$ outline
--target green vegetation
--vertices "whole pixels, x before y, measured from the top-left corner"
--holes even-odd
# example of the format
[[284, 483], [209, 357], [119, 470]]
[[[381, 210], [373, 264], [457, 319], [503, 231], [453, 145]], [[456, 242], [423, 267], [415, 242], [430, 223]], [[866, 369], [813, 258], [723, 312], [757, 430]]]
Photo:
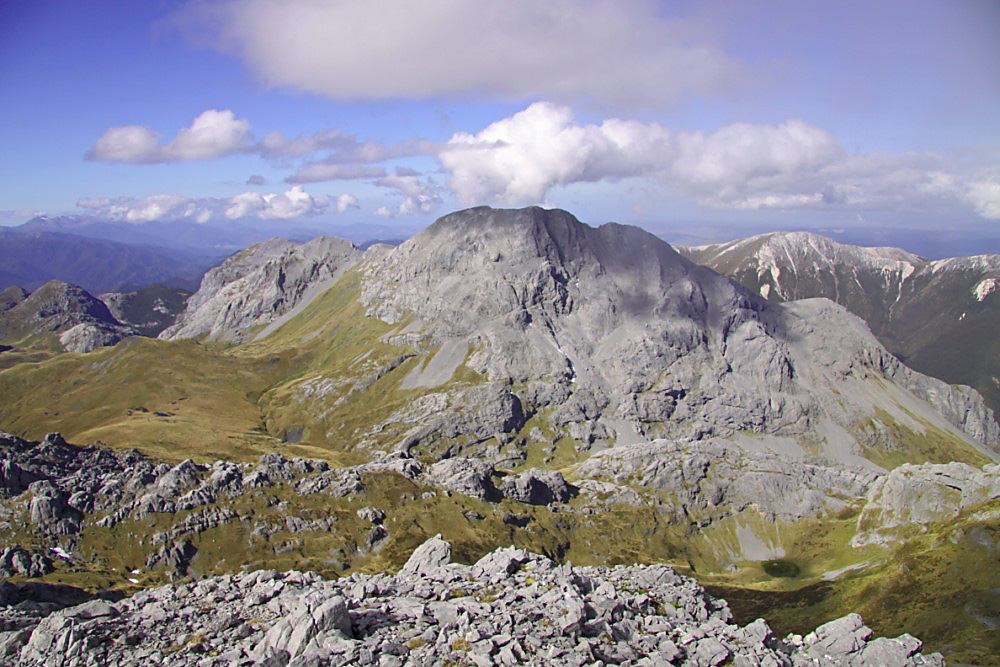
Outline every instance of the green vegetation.
[[779, 591], [752, 587], [735, 587], [718, 581], [708, 587], [711, 592], [727, 599], [739, 622], [746, 623], [762, 615], [779, 635], [793, 632], [804, 634], [819, 624], [853, 611], [859, 612], [877, 634], [893, 637], [908, 632], [923, 639], [926, 650], [943, 652], [950, 662], [987, 665], [996, 664], [1000, 651], [1000, 637], [992, 628], [998, 622], [996, 589], [1000, 583], [1000, 573], [996, 568], [1000, 530], [996, 518], [1000, 509], [1000, 501], [996, 500], [963, 513], [959, 520], [934, 523], [924, 533], [913, 529], [907, 539], [885, 551], [880, 559], [869, 566], [843, 575], [832, 581], [809, 581], [799, 589]]
[[876, 416], [856, 426], [854, 430], [861, 435], [861, 440], [871, 443], [863, 446], [864, 457], [888, 470], [906, 463], [944, 463], [956, 461], [979, 467], [991, 462], [988, 458], [957, 436], [948, 433], [922, 419], [910, 415], [925, 428], [919, 432], [897, 420], [882, 408], [876, 408]]
[[[136, 338], [84, 355], [55, 353], [52, 333], [38, 339], [30, 350], [16, 348], [0, 354], [0, 422], [6, 430], [35, 440], [56, 429], [73, 442], [102, 442], [114, 448], [137, 448], [162, 460], [251, 460], [263, 453], [278, 451], [285, 455], [325, 459], [344, 466], [367, 459], [366, 447], [392, 447], [411, 425], [391, 422], [391, 417], [431, 389], [399, 390], [400, 381], [412, 368], [434, 352], [383, 342], [387, 336], [406, 328], [407, 321], [394, 326], [366, 316], [359, 300], [360, 284], [358, 272], [351, 272], [302, 312], [263, 341], [237, 346], [188, 340], [176, 341]], [[454, 389], [484, 381], [479, 374], [461, 365], [449, 385]], [[296, 443], [282, 442], [286, 433], [299, 430], [303, 436]]]

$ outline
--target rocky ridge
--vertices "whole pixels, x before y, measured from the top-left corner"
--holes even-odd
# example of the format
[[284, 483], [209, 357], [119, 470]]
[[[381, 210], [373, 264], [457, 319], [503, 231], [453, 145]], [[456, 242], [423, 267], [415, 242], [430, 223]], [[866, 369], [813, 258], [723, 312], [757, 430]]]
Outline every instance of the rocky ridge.
[[[538, 209], [500, 210], [477, 208], [448, 215], [395, 249], [367, 256], [358, 267], [364, 277], [361, 298], [369, 316], [391, 324], [409, 323], [384, 341], [414, 347], [428, 356], [424, 366], [403, 381], [403, 388], [442, 388], [461, 363], [489, 379], [490, 386], [459, 390], [477, 396], [438, 394], [443, 409], [422, 420], [412, 405], [385, 423], [423, 422], [420, 431], [403, 440], [449, 440], [468, 433], [471, 447], [499, 433], [514, 434], [534, 415], [541, 415], [555, 433], [595, 446], [661, 437], [692, 439], [750, 431], [792, 437], [817, 444], [836, 459], [838, 451], [861, 452], [854, 426], [873, 416], [873, 404], [905, 423], [907, 410], [960, 437], [994, 448], [1000, 443], [1000, 428], [979, 395], [905, 370], [855, 317], [830, 302], [773, 304], [679, 255], [667, 243], [637, 228], [612, 224], [591, 229], [563, 211]], [[460, 407], [475, 404], [497, 419], [486, 425], [463, 414]], [[856, 382], [859, 392], [840, 392], [843, 383]], [[903, 393], [885, 392], [884, 385], [899, 387]]]
[[255, 244], [233, 255], [205, 274], [198, 290], [188, 301], [185, 310], [175, 323], [160, 333], [159, 337], [165, 339], [192, 338], [204, 335], [213, 340], [240, 342], [248, 339], [250, 330], [260, 325], [271, 323], [324, 291], [360, 258], [362, 252], [350, 242], [330, 237], [318, 237], [306, 243], [275, 239]]
[[774, 302], [820, 297], [832, 299], [865, 320], [879, 340], [914, 369], [953, 384], [969, 384], [983, 394], [994, 411], [1000, 410], [1000, 390], [997, 383], [1000, 372], [1000, 350], [992, 334], [1000, 322], [1000, 303], [995, 296], [1000, 274], [1000, 255], [983, 255], [930, 261], [896, 248], [869, 248], [842, 244], [822, 236], [804, 231], [765, 234], [721, 244], [678, 248], [682, 255], [732, 278], [754, 293]]
[[147, 590], [115, 603], [97, 599], [40, 616], [37, 606], [2, 610], [7, 630], [0, 635], [0, 650], [17, 665], [254, 665], [285, 666], [371, 664], [388, 666], [466, 663], [477, 665], [582, 665], [595, 663], [630, 665], [847, 665], [944, 665], [940, 654], [921, 654], [922, 642], [905, 634], [896, 639], [875, 638], [859, 616], [851, 615], [829, 622], [808, 635], [777, 638], [762, 619], [743, 627], [734, 624], [725, 602], [711, 598], [698, 584], [666, 566], [572, 567], [520, 549], [502, 547], [469, 566], [451, 562], [451, 546], [437, 536], [420, 545], [396, 575], [356, 575], [328, 582], [311, 573], [260, 571], [213, 577], [182, 585]]
[[0, 311], [0, 341], [17, 342], [33, 336], [49, 333], [58, 334], [59, 344], [68, 352], [87, 352], [106, 345], [113, 345], [127, 336], [136, 335], [136, 331], [116, 319], [104, 303], [81, 288], [61, 281], [50, 281], [31, 293], [15, 288], [4, 291], [3, 307]]
[[[327, 463], [266, 455], [258, 463], [162, 464], [135, 452], [116, 453], [99, 447], [75, 447], [54, 433], [38, 443], [0, 435], [0, 575], [20, 581], [87, 567], [91, 559], [109, 556], [84, 545], [101, 544], [100, 534], [112, 535], [113, 548], [135, 554], [124, 575], [133, 584], [230, 572], [185, 585], [140, 592], [113, 610], [58, 613], [58, 604], [18, 606], [25, 594], [11, 588], [2, 645], [28, 645], [25, 664], [46, 664], [56, 647], [108, 647], [87, 659], [132, 664], [115, 652], [133, 643], [150, 649], [147, 659], [182, 659], [259, 660], [304, 655], [313, 636], [291, 642], [289, 633], [319, 613], [322, 602], [343, 595], [355, 640], [333, 635], [316, 640], [329, 660], [358, 661], [389, 642], [403, 644], [422, 637], [397, 658], [425, 656], [430, 663], [453, 651], [473, 653], [481, 635], [482, 660], [497, 660], [505, 644], [489, 644], [486, 638], [514, 631], [476, 624], [497, 618], [497, 608], [510, 611], [512, 628], [545, 627], [544, 646], [558, 651], [540, 655], [523, 642], [511, 647], [515, 661], [602, 660], [631, 664], [658, 651], [702, 665], [742, 656], [752, 664], [786, 664], [819, 640], [806, 638], [802, 644], [765, 641], [765, 632], [748, 648], [739, 629], [710, 620], [728, 621], [720, 606], [703, 600], [698, 588], [666, 567], [570, 568], [514, 549], [484, 557], [480, 565], [514, 557], [501, 578], [467, 566], [448, 566], [442, 541], [423, 546], [397, 577], [352, 575], [334, 585], [314, 575], [234, 574], [244, 557], [259, 567], [289, 550], [306, 553], [336, 536], [341, 547], [323, 546], [334, 571], [347, 574], [372, 554], [396, 552], [411, 539], [399, 504], [372, 505], [371, 491], [393, 480], [409, 481], [406, 503], [440, 508], [437, 499], [456, 494], [470, 499], [452, 527], [465, 536], [478, 525], [506, 525], [513, 542], [551, 520], [571, 535], [597, 516], [646, 506], [659, 523], [705, 530], [735, 520], [737, 542], [715, 555], [721, 565], [782, 557], [788, 544], [774, 543], [774, 528], [755, 536], [750, 513], [774, 524], [858, 512], [854, 544], [891, 546], [903, 538], [897, 532], [954, 520], [961, 512], [991, 513], [1000, 497], [1000, 465], [978, 469], [959, 464], [903, 466], [886, 475], [865, 469], [825, 466], [785, 454], [741, 450], [724, 440], [685, 444], [665, 441], [627, 445], [599, 452], [568, 475], [538, 469], [509, 474], [479, 459], [451, 458], [427, 466], [403, 454], [391, 454], [368, 464], [332, 469]], [[881, 650], [903, 662], [918, 644], [873, 642], [859, 619], [847, 623], [852, 648], [837, 659], [862, 664]], [[580, 598], [579, 625], [557, 632], [535, 615], [562, 603], [552, 589]], [[449, 605], [460, 628], [442, 627], [434, 604], [417, 613], [418, 604], [462, 598], [464, 613]], [[677, 625], [660, 626], [658, 599], [663, 609], [688, 610], [697, 625], [669, 635]], [[707, 616], [666, 590], [651, 596], [651, 578], [681, 588], [704, 602]], [[376, 607], [413, 633], [401, 636], [381, 625], [357, 632]], [[265, 588], [290, 595], [276, 606], [256, 594]], [[232, 623], [211, 623], [219, 604], [233, 612]], [[407, 578], [418, 574], [441, 578], [421, 588]], [[591, 586], [567, 588], [579, 575], [599, 579]], [[602, 613], [610, 588], [617, 591], [609, 618]], [[142, 627], [142, 637], [128, 638], [125, 628]], [[212, 550], [217, 539], [232, 545], [224, 552]], [[632, 635], [612, 627], [626, 618]], [[973, 539], [989, 539], [983, 528], [974, 528]], [[469, 643], [467, 651], [451, 645], [460, 638]], [[147, 521], [157, 528], [136, 536]], [[318, 514], [309, 509], [318, 501], [326, 510]], [[27, 630], [41, 621], [36, 639]], [[654, 530], [642, 539], [662, 540]]]

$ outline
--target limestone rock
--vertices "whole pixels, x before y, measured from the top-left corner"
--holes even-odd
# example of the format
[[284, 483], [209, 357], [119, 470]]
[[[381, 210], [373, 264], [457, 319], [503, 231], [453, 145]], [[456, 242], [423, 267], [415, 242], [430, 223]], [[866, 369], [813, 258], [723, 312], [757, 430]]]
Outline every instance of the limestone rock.
[[[533, 415], [541, 415], [557, 439], [567, 436], [595, 448], [662, 437], [680, 440], [736, 436], [748, 432], [794, 438], [818, 449], [831, 461], [852, 466], [865, 465], [860, 436], [851, 430], [881, 409], [905, 424], [911, 414], [996, 458], [1000, 432], [991, 412], [973, 390], [953, 388], [905, 369], [874, 337], [862, 320], [824, 298], [774, 305], [718, 274], [690, 262], [659, 239], [637, 228], [611, 224], [592, 229], [563, 211], [538, 209], [498, 210], [482, 207], [449, 214], [395, 249], [364, 257], [358, 269], [363, 277], [361, 300], [368, 315], [392, 324], [408, 321], [405, 330], [389, 336], [386, 343], [407, 345], [428, 354], [460, 342], [470, 350], [465, 365], [486, 376], [496, 398], [468, 396], [469, 387], [443, 388], [434, 394], [434, 405], [408, 406], [385, 422], [414, 425], [400, 448], [434, 457], [486, 456], [476, 447], [491, 437], [502, 444]], [[452, 442], [461, 434], [466, 442], [436, 449], [435, 441]]]
[[938, 654], [920, 654], [920, 642], [907, 634], [895, 639], [874, 638], [856, 614], [825, 624], [805, 638], [776, 639], [761, 619], [743, 627], [734, 624], [726, 604], [709, 596], [701, 586], [664, 565], [601, 567], [560, 566], [540, 555], [513, 548], [501, 548], [470, 567], [448, 562], [449, 545], [436, 537], [416, 549], [409, 565], [395, 574], [355, 575], [328, 582], [308, 573], [267, 571], [234, 573], [187, 584], [141, 591], [113, 605], [101, 600], [31, 618], [6, 645], [20, 649], [18, 665], [106, 664], [111, 665], [341, 665], [372, 664], [581, 665], [585, 664], [660, 665], [675, 662], [692, 665], [768, 665], [843, 664], [944, 665]]
[[206, 335], [210, 340], [244, 341], [250, 330], [262, 324], [273, 323], [299, 306], [303, 306], [324, 291], [361, 257], [361, 251], [349, 242], [329, 237], [318, 237], [310, 242], [299, 244], [281, 239], [274, 239], [256, 244], [234, 255], [206, 273], [198, 291], [189, 298], [184, 312], [173, 325], [162, 331], [159, 337], [165, 339], [191, 338]]
[[80, 287], [60, 281], [50, 281], [10, 307], [0, 310], [0, 341], [15, 340], [28, 336], [46, 333], [59, 334], [59, 340], [64, 349], [71, 352], [88, 352], [101, 346], [114, 344], [136, 332], [116, 319], [104, 303]]
[[556, 502], [567, 502], [573, 494], [572, 488], [558, 471], [549, 471], [532, 469], [527, 470], [516, 476], [506, 478], [501, 486], [500, 491], [504, 497], [521, 502], [536, 505], [546, 505]]
[[881, 543], [895, 539], [893, 528], [925, 524], [957, 517], [963, 509], [1000, 497], [1000, 465], [986, 465], [981, 470], [963, 463], [953, 462], [946, 464], [905, 464], [894, 469], [887, 475], [878, 479], [868, 491], [864, 508], [858, 519], [858, 526], [874, 526], [870, 530], [857, 533], [851, 544]]
[[441, 539], [440, 533], [426, 541], [415, 550], [401, 570], [401, 574], [412, 575], [420, 575], [429, 573], [449, 563], [451, 558], [451, 547], [449, 543]]

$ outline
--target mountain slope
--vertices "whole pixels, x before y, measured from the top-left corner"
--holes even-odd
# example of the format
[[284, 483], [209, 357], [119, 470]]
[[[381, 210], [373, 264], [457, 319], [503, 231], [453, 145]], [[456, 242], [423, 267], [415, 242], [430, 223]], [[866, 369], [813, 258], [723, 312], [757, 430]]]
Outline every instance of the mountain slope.
[[188, 299], [192, 293], [186, 290], [158, 285], [153, 285], [133, 292], [100, 294], [100, 298], [108, 307], [117, 319], [131, 327], [142, 336], [157, 337], [163, 330], [172, 325], [183, 312]]
[[[472, 209], [447, 216], [397, 248], [373, 248], [333, 289], [244, 353], [299, 348], [316, 350], [310, 367], [263, 394], [261, 402], [271, 433], [296, 432], [304, 437], [364, 449], [413, 449], [432, 459], [462, 453], [489, 458], [574, 461], [607, 444], [665, 437], [684, 439], [754, 433], [768, 442], [789, 437], [810, 451], [853, 464], [871, 462], [862, 454], [871, 441], [887, 451], [873, 456], [887, 462], [912, 434], [935, 433], [966, 454], [939, 452], [934, 460], [987, 455], [973, 443], [997, 443], [997, 425], [976, 394], [910, 373], [888, 354], [855, 318], [827, 301], [807, 312], [763, 301], [714, 273], [685, 260], [662, 241], [638, 229], [609, 224], [594, 230], [561, 211]], [[842, 391], [842, 383], [857, 385], [854, 392]]]
[[204, 335], [210, 340], [243, 341], [249, 334], [250, 330], [289, 314], [300, 304], [305, 305], [332, 285], [361, 255], [361, 251], [349, 242], [329, 237], [318, 237], [308, 242], [300, 244], [282, 239], [274, 239], [256, 244], [232, 256], [206, 273], [198, 290], [187, 302], [186, 308], [174, 324], [159, 334], [162, 339], [192, 338]]
[[1000, 298], [996, 292], [1000, 279], [1000, 256], [994, 255], [929, 261], [895, 248], [866, 248], [841, 244], [821, 236], [804, 232], [765, 234], [729, 243], [679, 249], [684, 255], [740, 282], [748, 289], [775, 302], [822, 296], [838, 302], [866, 321], [879, 340], [910, 367], [951, 383], [970, 385], [979, 391], [994, 411], [1000, 410], [1000, 339], [994, 334], [1000, 326]]
[[[355, 457], [392, 449], [411, 450], [430, 460], [462, 454], [488, 459], [567, 465], [604, 446], [665, 437], [691, 442], [709, 436], [741, 439], [748, 446], [797, 451], [844, 464], [889, 467], [905, 461], [989, 461], [998, 439], [996, 422], [975, 393], [911, 373], [881, 347], [859, 321], [832, 303], [773, 305], [676, 253], [668, 244], [636, 228], [613, 225], [590, 228], [563, 211], [479, 209], [452, 213], [399, 247], [375, 246], [362, 255], [348, 243], [320, 239], [302, 246], [279, 241], [241, 253], [205, 278], [210, 287], [188, 301], [188, 313], [206, 312], [207, 318], [178, 323], [196, 334], [257, 340], [209, 357], [224, 376], [227, 356], [251, 367], [276, 358], [277, 383], [260, 374], [250, 391], [267, 432], [275, 437]], [[99, 428], [106, 443], [119, 440], [97, 420], [88, 420], [85, 430], [68, 430], [54, 422], [37, 428], [60, 428], [76, 438]], [[45, 409], [48, 398], [20, 396], [5, 411], [22, 423], [13, 404]], [[334, 285], [314, 298], [315, 283], [325, 284], [326, 276]], [[148, 409], [171, 412], [167, 404]], [[172, 382], [184, 381], [171, 369]]]
[[[63, 489], [85, 481], [91, 497], [36, 486], [38, 501], [11, 500], [11, 542], [23, 539], [33, 504], [68, 521], [31, 524], [50, 527], [35, 547], [71, 544], [105, 582], [137, 568], [152, 580], [179, 563], [199, 576], [234, 571], [244, 565], [305, 568], [340, 573], [349, 568], [389, 569], [425, 537], [446, 533], [466, 561], [509, 543], [577, 562], [611, 563], [672, 560], [722, 584], [784, 592], [834, 579], [838, 588], [808, 618], [867, 604], [876, 622], [907, 630], [916, 610], [901, 610], [895, 590], [909, 581], [930, 582], [940, 574], [948, 592], [932, 599], [958, 625], [948, 629], [928, 623], [940, 641], [983, 639], [982, 656], [995, 647], [988, 608], [996, 581], [990, 526], [995, 526], [998, 426], [977, 392], [916, 374], [880, 345], [862, 320], [825, 298], [772, 303], [683, 256], [643, 230], [611, 224], [592, 229], [563, 211], [474, 209], [450, 214], [398, 247], [374, 246], [362, 253], [334, 242], [312, 259], [297, 244], [251, 249], [216, 274], [193, 313], [225, 294], [204, 332], [186, 340], [131, 339], [115, 347], [0, 370], [0, 425], [36, 439], [57, 428], [71, 439], [144, 452], [178, 464], [171, 469], [126, 453], [133, 478], [93, 479], [93, 469], [67, 475]], [[313, 298], [309, 294], [312, 267], [325, 266], [331, 285]], [[10, 465], [6, 479], [24, 493], [31, 481]], [[211, 331], [233, 333], [241, 344], [211, 340]], [[929, 556], [918, 570], [897, 563], [913, 563], [913, 550]], [[79, 541], [57, 533], [79, 527]], [[290, 460], [285, 456], [307, 456], [328, 462]], [[129, 536], [154, 534], [142, 543]]]
[[49, 334], [58, 334], [58, 344], [67, 351], [88, 352], [98, 347], [113, 344], [135, 332], [115, 318], [104, 303], [81, 288], [61, 281], [50, 281], [30, 294], [16, 288], [7, 290], [2, 294], [16, 297], [4, 300], [9, 304], [20, 297], [20, 301], [10, 307], [0, 311], [0, 342], [25, 346]]

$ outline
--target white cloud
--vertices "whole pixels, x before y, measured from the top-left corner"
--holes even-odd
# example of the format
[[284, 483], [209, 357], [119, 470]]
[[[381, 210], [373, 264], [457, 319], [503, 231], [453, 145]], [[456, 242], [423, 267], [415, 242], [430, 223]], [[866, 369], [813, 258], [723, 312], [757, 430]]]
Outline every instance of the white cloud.
[[321, 213], [328, 205], [326, 198], [315, 198], [304, 190], [301, 186], [295, 186], [283, 193], [271, 193], [262, 195], [251, 192], [242, 193], [231, 198], [230, 204], [225, 211], [225, 218], [234, 219], [252, 216], [264, 219], [291, 219]]
[[245, 119], [237, 119], [231, 110], [206, 110], [194, 119], [190, 127], [181, 129], [169, 143], [161, 144], [158, 136], [152, 129], [135, 125], [111, 128], [104, 132], [86, 154], [87, 160], [147, 164], [217, 158], [246, 150], [252, 140], [251, 124]]
[[378, 186], [396, 190], [404, 196], [404, 200], [397, 209], [399, 215], [427, 214], [432, 213], [439, 208], [442, 202], [438, 187], [431, 181], [422, 181], [419, 174], [407, 169], [397, 169], [396, 173], [388, 175], [376, 181]]
[[672, 134], [658, 125], [616, 120], [605, 121], [601, 126], [574, 124], [570, 108], [539, 102], [512, 116], [493, 123], [475, 135], [460, 133], [454, 135], [439, 155], [440, 162], [453, 173], [449, 184], [462, 203], [473, 204], [493, 199], [506, 204], [538, 203], [553, 186], [575, 182], [619, 178], [640, 174], [663, 165], [674, 151]]
[[169, 216], [175, 210], [190, 202], [181, 197], [169, 195], [155, 195], [146, 198], [136, 205], [131, 207], [124, 211], [124, 217], [129, 222], [148, 222], [162, 219]]
[[0, 210], [0, 218], [9, 219], [28, 219], [39, 216], [43, 216], [45, 212], [34, 209], [21, 208], [23, 209], [10, 209]]
[[935, 153], [890, 154], [886, 153], [848, 154], [831, 133], [795, 119], [776, 125], [735, 123], [709, 133], [674, 132], [658, 124], [608, 118], [599, 124], [577, 124], [569, 108], [540, 101], [509, 117], [494, 122], [476, 134], [456, 133], [437, 156], [450, 175], [449, 185], [463, 205], [498, 203], [508, 206], [543, 203], [553, 188], [569, 184], [638, 178], [676, 196], [691, 197], [708, 207], [739, 209], [801, 209], [840, 206], [910, 210], [971, 206], [981, 217], [1000, 218], [1000, 177], [983, 173], [982, 169]]
[[[201, 198], [195, 199], [163, 194], [140, 198], [123, 197], [114, 199], [100, 198], [82, 198], [77, 205], [88, 209], [98, 216], [110, 220], [138, 223], [165, 220], [191, 220], [202, 223], [212, 220], [251, 218], [284, 220], [320, 214], [330, 205], [326, 197], [313, 197], [300, 186], [296, 186], [282, 193], [259, 194], [252, 192], [245, 192], [226, 198]], [[341, 211], [341, 199], [337, 200], [337, 210]], [[349, 200], [345, 205], [349, 208]]]
[[353, 137], [336, 130], [331, 129], [289, 139], [279, 132], [272, 132], [265, 136], [254, 148], [263, 156], [269, 158], [292, 157], [300, 157], [321, 150], [343, 151], [356, 149], [359, 142]]
[[107, 198], [97, 198], [85, 197], [77, 200], [77, 206], [81, 208], [92, 209], [101, 209], [110, 205], [111, 200]]
[[387, 218], [392, 217], [392, 213], [388, 207], [384, 206], [380, 206], [374, 211], [374, 215]]
[[318, 2], [314, 0], [204, 0], [190, 3], [178, 14], [178, 24], [203, 37], [206, 33], [218, 48], [237, 54], [269, 85], [286, 85], [340, 99], [396, 99], [468, 94], [507, 99], [545, 98], [569, 102], [588, 101], [626, 107], [663, 105], [689, 93], [704, 94], [745, 86], [754, 70], [730, 57], [690, 20], [667, 18], [656, 0], [479, 0], [432, 0], [416, 3], [405, 0]]
[[987, 219], [1000, 220], [1000, 177], [994, 177], [989, 179], [973, 183], [969, 186], [966, 196], [978, 215]]
[[358, 209], [360, 208], [358, 200], [355, 196], [345, 193], [337, 197], [336, 204], [336, 209], [338, 213], [344, 213], [351, 209]]

